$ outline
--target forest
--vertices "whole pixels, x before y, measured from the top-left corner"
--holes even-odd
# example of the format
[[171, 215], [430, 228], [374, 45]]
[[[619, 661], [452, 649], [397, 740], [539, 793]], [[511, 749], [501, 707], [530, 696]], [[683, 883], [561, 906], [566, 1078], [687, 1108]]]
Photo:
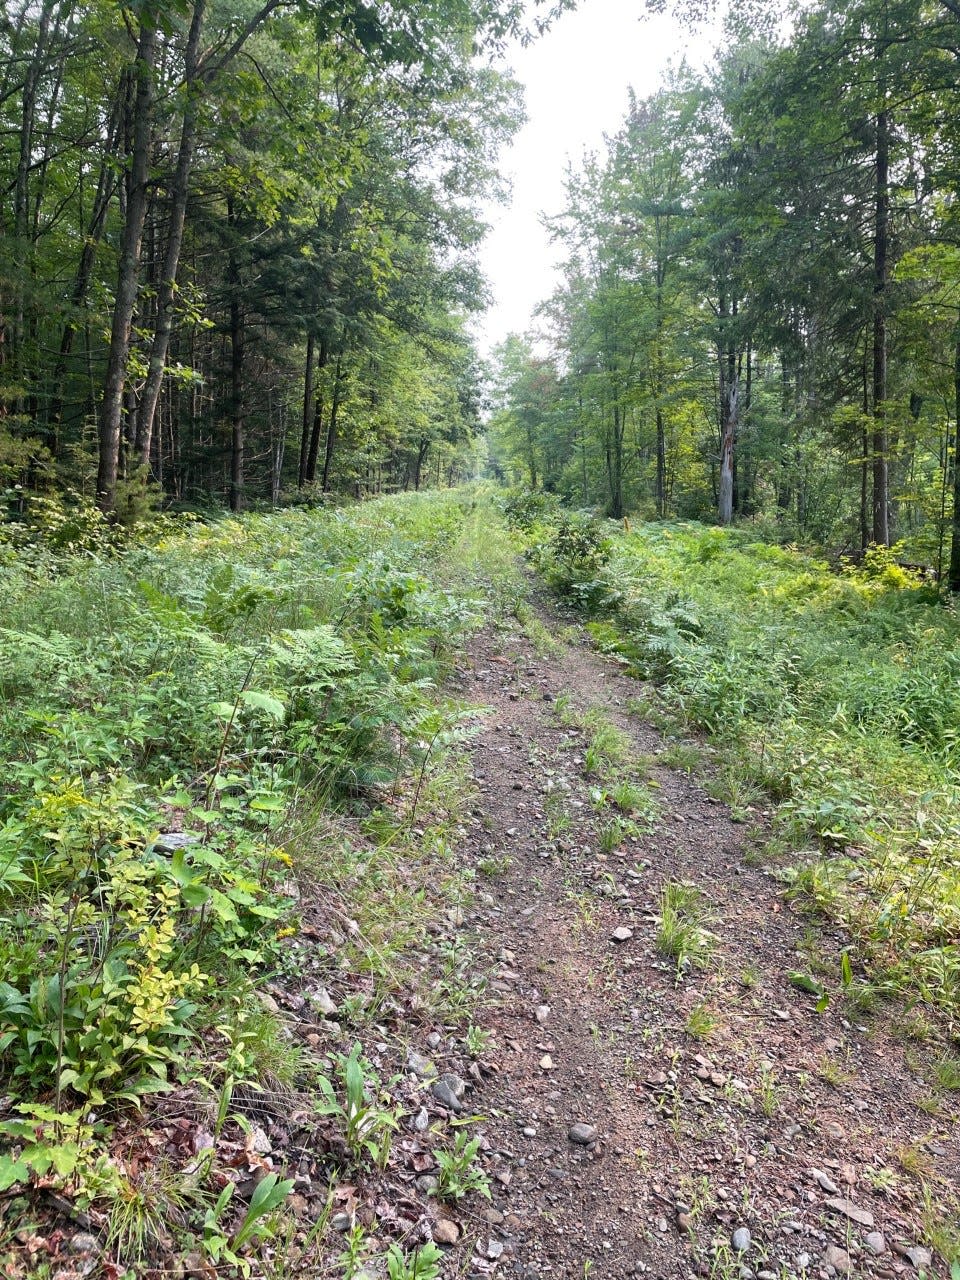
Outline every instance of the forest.
[[954, 526], [960, 363], [960, 296], [957, 292], [957, 62], [960, 55], [960, 17], [953, 3], [858, 2], [804, 6], [787, 39], [769, 7], [731, 22], [713, 68], [704, 75], [682, 66], [650, 98], [633, 98], [622, 126], [567, 179], [567, 207], [548, 224], [564, 256], [563, 282], [540, 308], [541, 341], [512, 337], [499, 350], [490, 454], [497, 473], [609, 514], [749, 521], [763, 537], [826, 547], [849, 555], [899, 542], [908, 561], [928, 566], [960, 588], [960, 544]]
[[479, 378], [465, 320], [485, 302], [472, 253], [482, 232], [476, 201], [497, 185], [495, 154], [520, 119], [516, 88], [489, 58], [525, 21], [516, 2], [399, 4], [384, 12], [352, 0], [316, 4], [98, 3], [8, 4], [0, 31], [3, 196], [0, 250], [0, 478], [18, 495], [69, 492], [127, 520], [135, 518], [149, 488], [168, 503], [242, 506], [311, 490], [357, 495], [464, 477], [479, 424]]
[[493, 201], [509, 199], [506, 156], [525, 119], [521, 55], [600, 0], [8, 0], [0, 20], [0, 1274], [8, 1280], [624, 1280], [960, 1280], [960, 222], [960, 4], [953, 0], [810, 0], [785, 13], [757, 0], [722, 17], [711, 0], [638, 4], [636, 18], [669, 12], [682, 44], [714, 21], [721, 43], [705, 68], [677, 61], [649, 97], [624, 90], [626, 118], [566, 172], [565, 205], [542, 220], [561, 265], [529, 325], [484, 353], [482, 320], [494, 300], [479, 263]]

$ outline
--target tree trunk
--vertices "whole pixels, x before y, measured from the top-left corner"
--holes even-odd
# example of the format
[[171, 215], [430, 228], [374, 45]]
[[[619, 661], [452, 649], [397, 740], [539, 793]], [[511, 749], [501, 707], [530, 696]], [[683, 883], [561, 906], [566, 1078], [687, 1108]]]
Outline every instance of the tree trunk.
[[955, 429], [953, 469], [953, 506], [950, 561], [948, 573], [948, 587], [953, 592], [960, 592], [960, 315], [959, 313], [955, 339], [954, 360], [954, 395]]
[[24, 333], [24, 297], [23, 280], [26, 264], [30, 201], [29, 178], [33, 161], [33, 135], [36, 116], [36, 99], [46, 53], [47, 39], [56, 0], [43, 0], [38, 20], [36, 40], [20, 93], [21, 101], [21, 115], [18, 162], [14, 188], [14, 222], [13, 226], [17, 267], [15, 279], [13, 328], [11, 333], [10, 354], [15, 364], [20, 359]]
[[876, 124], [877, 135], [874, 258], [873, 333], [873, 433], [872, 444], [873, 468], [873, 542], [881, 547], [890, 545], [888, 437], [886, 419], [887, 373], [887, 314], [889, 191], [889, 118], [885, 109], [878, 113]]
[[157, 292], [157, 315], [147, 374], [138, 412], [135, 450], [140, 466], [149, 465], [154, 418], [163, 380], [173, 321], [177, 276], [183, 239], [190, 175], [195, 145], [202, 85], [198, 78], [199, 50], [206, 0], [195, 0], [185, 52], [184, 108], [177, 162], [170, 191], [169, 222], [161, 277]]
[[85, 303], [98, 247], [102, 238], [107, 214], [117, 183], [113, 162], [116, 152], [126, 90], [124, 76], [118, 89], [101, 159], [96, 188], [71, 295], [72, 313], [65, 322], [52, 379], [53, 392], [48, 415], [49, 431], [56, 448], [64, 407], [64, 382], [67, 373], [68, 361], [79, 324], [79, 315]]
[[338, 417], [342, 394], [342, 353], [337, 358], [334, 383], [325, 447], [324, 463], [322, 477], [322, 490], [324, 494], [330, 492], [332, 472], [332, 463], [336, 444]]
[[733, 517], [734, 478], [734, 460], [739, 408], [739, 374], [735, 350], [731, 349], [726, 355], [726, 371], [722, 368], [721, 387], [721, 418], [720, 475], [718, 501], [718, 514], [721, 525], [731, 525]]
[[231, 511], [238, 512], [242, 509], [243, 499], [245, 423], [244, 380], [244, 319], [241, 295], [241, 275], [238, 252], [239, 248], [234, 201], [230, 196], [226, 204], [231, 240], [228, 268], [230, 291], [231, 403], [231, 469], [229, 502]]
[[[324, 389], [321, 382], [317, 394], [305, 475], [305, 481], [310, 484], [315, 483], [320, 441], [323, 429], [324, 407]], [[323, 375], [328, 359], [327, 347], [325, 339], [321, 339], [317, 365], [317, 371], [319, 375]]]
[[311, 417], [314, 406], [314, 361], [315, 339], [313, 334], [309, 332], [307, 339], [306, 358], [305, 362], [302, 425], [298, 471], [298, 488], [302, 490], [306, 482], [310, 437]]
[[154, 69], [157, 47], [157, 32], [144, 12], [133, 71], [136, 87], [131, 164], [126, 212], [121, 241], [117, 292], [114, 308], [99, 432], [97, 500], [102, 511], [112, 513], [115, 507], [125, 388], [132, 324], [137, 298], [143, 227], [147, 204], [154, 89]]

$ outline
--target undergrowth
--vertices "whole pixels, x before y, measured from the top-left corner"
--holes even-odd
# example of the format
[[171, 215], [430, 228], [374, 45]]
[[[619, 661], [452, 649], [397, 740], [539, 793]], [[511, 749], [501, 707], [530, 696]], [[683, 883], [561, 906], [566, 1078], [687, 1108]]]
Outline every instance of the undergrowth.
[[[0, 1095], [0, 1192], [52, 1189], [103, 1230], [122, 1268], [156, 1265], [158, 1240], [191, 1239], [206, 1268], [249, 1268], [249, 1254], [265, 1239], [293, 1184], [272, 1174], [249, 1203], [235, 1206], [230, 1178], [208, 1184], [217, 1142], [243, 1090], [290, 1090], [306, 1070], [302, 1053], [261, 997], [265, 978], [291, 981], [324, 1013], [325, 985], [351, 971], [361, 976], [360, 995], [338, 1016], [363, 1028], [412, 974], [422, 975], [425, 920], [463, 897], [464, 883], [451, 869], [449, 824], [464, 786], [447, 749], [469, 730], [474, 711], [444, 695], [440, 684], [462, 639], [483, 617], [484, 575], [498, 582], [504, 608], [520, 599], [495, 534], [485, 533], [469, 494], [387, 499], [345, 511], [293, 512], [200, 522], [166, 520], [146, 539], [126, 541], [92, 518], [78, 533], [52, 516], [49, 528], [0, 527], [0, 758]], [[213, 1146], [179, 1171], [124, 1158], [112, 1136], [136, 1108], [146, 1138], [153, 1095], [185, 1088], [209, 1114]], [[358, 1044], [335, 1062], [345, 1101], [324, 1076], [317, 1115], [339, 1122], [350, 1157], [385, 1165], [398, 1113], [379, 1099]], [[457, 1018], [472, 1010], [469, 957], [444, 958], [431, 997]]]
[[873, 551], [860, 568], [834, 568], [792, 549], [757, 542], [749, 532], [674, 524], [646, 525], [627, 532], [615, 525], [578, 517], [576, 545], [567, 524], [546, 510], [524, 532], [529, 556], [559, 593], [587, 612], [594, 642], [656, 686], [667, 727], [704, 730], [714, 742], [718, 784], [746, 815], [759, 805], [773, 812], [775, 845], [793, 850], [789, 891], [795, 902], [841, 921], [856, 939], [855, 968], [838, 954], [835, 975], [842, 990], [892, 996], [936, 1015], [949, 1034], [960, 1034], [960, 628], [954, 607], [897, 565], [892, 552]]

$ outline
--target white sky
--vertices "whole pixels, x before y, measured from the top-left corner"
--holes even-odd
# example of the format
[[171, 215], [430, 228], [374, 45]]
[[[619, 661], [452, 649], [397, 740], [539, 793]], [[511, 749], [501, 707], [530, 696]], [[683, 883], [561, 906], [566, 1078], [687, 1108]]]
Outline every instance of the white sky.
[[485, 214], [492, 228], [481, 251], [481, 263], [494, 295], [494, 305], [477, 324], [481, 348], [487, 351], [510, 332], [524, 332], [530, 327], [533, 308], [550, 294], [555, 284], [554, 265], [557, 252], [539, 221], [539, 213], [558, 214], [564, 203], [563, 181], [569, 159], [576, 167], [585, 150], [601, 150], [604, 133], [615, 133], [625, 115], [629, 85], [642, 97], [655, 91], [666, 65], [685, 56], [692, 64], [701, 65], [715, 44], [709, 31], [692, 37], [669, 17], [644, 18], [641, 0], [581, 0], [577, 11], [565, 14], [546, 35], [527, 48], [516, 48], [509, 57], [510, 66], [525, 88], [528, 121], [502, 159], [503, 170], [514, 186], [510, 206], [490, 205]]

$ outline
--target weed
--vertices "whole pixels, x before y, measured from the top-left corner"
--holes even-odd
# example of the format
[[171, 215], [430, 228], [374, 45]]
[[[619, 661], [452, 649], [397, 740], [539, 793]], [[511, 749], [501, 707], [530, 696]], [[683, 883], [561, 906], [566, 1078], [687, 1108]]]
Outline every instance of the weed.
[[704, 928], [705, 909], [700, 891], [689, 882], [671, 881], [664, 886], [661, 896], [660, 917], [655, 939], [656, 948], [659, 953], [676, 961], [678, 975], [693, 967], [704, 967], [713, 949], [713, 936]]
[[899, 1186], [900, 1179], [896, 1172], [888, 1166], [871, 1167], [864, 1169], [864, 1178], [874, 1189], [880, 1192], [892, 1192]]
[[477, 865], [479, 873], [489, 878], [495, 878], [506, 873], [510, 868], [513, 861], [511, 857], [507, 855], [489, 856], [480, 861]]
[[491, 1038], [490, 1032], [471, 1023], [466, 1030], [465, 1043], [468, 1051], [473, 1058], [481, 1058], [489, 1045]]
[[933, 1062], [932, 1068], [936, 1084], [942, 1089], [949, 1091], [960, 1091], [960, 1058], [951, 1054], [944, 1054]]
[[374, 1072], [362, 1057], [361, 1045], [355, 1042], [349, 1055], [338, 1055], [335, 1060], [335, 1071], [340, 1094], [328, 1077], [319, 1075], [318, 1084], [322, 1100], [315, 1104], [318, 1114], [333, 1117], [341, 1124], [345, 1141], [354, 1158], [370, 1157], [379, 1168], [385, 1167], [390, 1155], [393, 1134], [398, 1128], [402, 1109], [391, 1104]]
[[622, 820], [617, 818], [600, 825], [598, 829], [598, 847], [601, 852], [608, 854], [619, 848], [625, 838], [628, 828]]
[[761, 1065], [759, 1080], [759, 1098], [761, 1110], [767, 1118], [771, 1118], [778, 1112], [780, 1104], [780, 1091], [772, 1068], [768, 1064]]
[[960, 1206], [954, 1201], [945, 1211], [943, 1194], [935, 1194], [928, 1184], [924, 1184], [922, 1191], [922, 1219], [926, 1241], [940, 1254], [951, 1269], [951, 1279], [960, 1272]]
[[697, 1040], [708, 1040], [716, 1030], [718, 1022], [716, 1015], [707, 1005], [699, 1003], [690, 1010], [686, 1018], [685, 1027], [687, 1033]]
[[478, 1137], [470, 1138], [464, 1128], [455, 1130], [453, 1147], [449, 1149], [437, 1148], [432, 1152], [438, 1166], [437, 1194], [441, 1199], [458, 1201], [472, 1192], [476, 1192], [489, 1200], [491, 1196], [489, 1180], [479, 1164], [479, 1154], [481, 1141]]
[[668, 768], [690, 774], [700, 765], [702, 758], [702, 753], [700, 748], [694, 744], [683, 742], [675, 742], [661, 749], [657, 757], [659, 763]]
[[437, 1280], [443, 1259], [443, 1252], [435, 1243], [430, 1242], [414, 1249], [408, 1257], [404, 1255], [397, 1244], [391, 1244], [386, 1256], [388, 1280]]
[[849, 1085], [854, 1078], [853, 1074], [844, 1068], [830, 1056], [825, 1054], [820, 1059], [817, 1065], [817, 1074], [829, 1085], [838, 1089]]
[[932, 1171], [932, 1163], [929, 1155], [919, 1143], [905, 1143], [898, 1147], [894, 1153], [900, 1166], [907, 1175], [921, 1181], [929, 1177]]

